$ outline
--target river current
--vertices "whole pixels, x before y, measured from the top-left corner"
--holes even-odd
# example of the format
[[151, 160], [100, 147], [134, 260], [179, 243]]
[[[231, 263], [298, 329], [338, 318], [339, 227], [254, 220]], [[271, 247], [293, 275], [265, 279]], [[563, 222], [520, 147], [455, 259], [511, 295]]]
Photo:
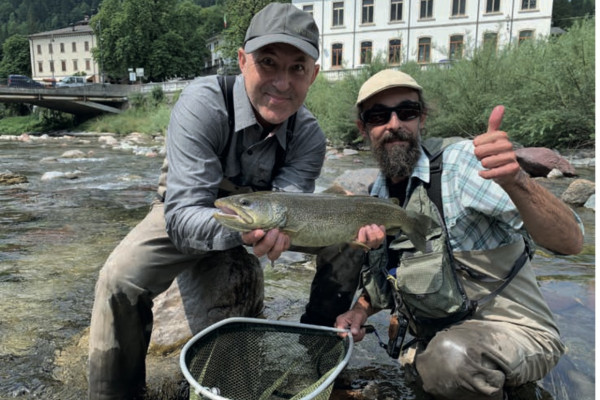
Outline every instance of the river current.
[[[93, 291], [98, 272], [109, 253], [120, 240], [146, 213], [153, 196], [162, 159], [162, 142], [123, 142], [117, 147], [107, 146], [92, 135], [79, 135], [75, 137], [38, 139], [27, 142], [0, 140], [0, 172], [27, 176], [28, 183], [0, 186], [0, 398], [85, 399], [85, 350], [79, 341], [88, 327], [93, 300]], [[595, 236], [594, 211], [577, 207], [586, 229], [584, 252], [578, 256], [560, 257], [539, 250], [534, 265], [542, 291], [555, 315], [568, 351], [559, 364], [539, 385], [536, 398], [560, 400], [594, 400], [595, 364]], [[403, 372], [386, 354], [372, 334], [354, 346], [353, 358], [340, 379], [342, 390], [336, 399], [427, 399], [424, 395], [403, 382]], [[307, 299], [309, 287], [314, 271], [310, 258], [296, 254], [285, 258], [274, 267], [265, 266], [265, 287], [266, 314], [271, 318], [297, 320]], [[344, 170], [375, 166], [367, 152], [352, 156], [328, 159], [318, 182], [319, 188], [327, 188]], [[559, 196], [574, 178], [541, 181]], [[386, 337], [386, 315], [379, 313], [372, 321], [382, 336]], [[581, 169], [577, 172], [585, 179], [595, 180], [593, 169]], [[68, 150], [80, 150], [84, 156], [73, 158], [61, 157]]]

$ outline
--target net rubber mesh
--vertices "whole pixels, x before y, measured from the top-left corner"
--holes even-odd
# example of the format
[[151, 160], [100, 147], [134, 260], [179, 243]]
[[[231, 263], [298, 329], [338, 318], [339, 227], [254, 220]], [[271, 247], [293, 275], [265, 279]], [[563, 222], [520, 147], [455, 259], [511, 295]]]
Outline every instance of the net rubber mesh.
[[[350, 337], [341, 338], [335, 329], [293, 323], [289, 325], [278, 321], [255, 320], [248, 318], [232, 318], [214, 329], [202, 332], [191, 340], [185, 348], [181, 358], [181, 366], [190, 384], [190, 400], [209, 399], [252, 400], [310, 399], [327, 400], [331, 394], [333, 378], [344, 368], [350, 355], [352, 343]], [[202, 390], [196, 390], [198, 385], [202, 386]]]

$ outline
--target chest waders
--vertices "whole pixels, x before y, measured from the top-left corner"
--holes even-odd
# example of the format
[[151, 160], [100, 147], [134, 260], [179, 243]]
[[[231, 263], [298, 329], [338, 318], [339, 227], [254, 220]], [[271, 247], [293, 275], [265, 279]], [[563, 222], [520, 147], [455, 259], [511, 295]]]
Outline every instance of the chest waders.
[[[490, 301], [506, 287], [526, 262], [528, 258], [527, 248], [514, 264], [508, 276], [500, 280], [494, 279], [463, 266], [455, 259], [449, 243], [447, 231], [444, 222], [441, 193], [442, 153], [440, 152], [432, 156], [427, 152], [430, 159], [430, 185], [420, 185], [412, 192], [405, 203], [404, 208], [429, 216], [433, 221], [427, 233], [426, 252], [417, 251], [405, 235], [400, 234], [393, 238], [388, 238], [379, 249], [370, 251], [367, 256], [367, 265], [362, 272], [362, 286], [368, 294], [372, 305], [377, 309], [392, 308], [394, 315], [390, 328], [390, 338], [387, 348], [388, 354], [395, 359], [399, 356], [401, 349], [408, 347], [412, 342], [402, 346], [407, 329], [416, 340], [428, 342], [438, 331], [452, 324], [471, 317], [477, 309]], [[476, 299], [470, 299], [467, 295], [458, 271], [465, 271], [471, 279], [485, 281], [494, 280], [502, 283], [486, 295]], [[397, 265], [388, 265], [396, 262], [390, 260], [398, 260]]]

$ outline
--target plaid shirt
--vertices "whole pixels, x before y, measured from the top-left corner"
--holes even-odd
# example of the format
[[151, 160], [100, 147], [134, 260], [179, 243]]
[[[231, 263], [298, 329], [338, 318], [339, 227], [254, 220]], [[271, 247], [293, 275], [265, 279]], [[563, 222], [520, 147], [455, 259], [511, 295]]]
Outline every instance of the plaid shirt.
[[[475, 156], [473, 142], [466, 140], [447, 146], [443, 154], [443, 170], [441, 182], [442, 201], [445, 221], [453, 251], [489, 250], [518, 241], [525, 237], [531, 247], [534, 244], [524, 228], [519, 212], [506, 192], [492, 180], [483, 179], [477, 173], [483, 168]], [[407, 189], [407, 200], [417, 186], [430, 181], [429, 160], [423, 151], [410, 179]], [[376, 180], [371, 191], [372, 195], [388, 199], [389, 193], [385, 177], [380, 174]]]

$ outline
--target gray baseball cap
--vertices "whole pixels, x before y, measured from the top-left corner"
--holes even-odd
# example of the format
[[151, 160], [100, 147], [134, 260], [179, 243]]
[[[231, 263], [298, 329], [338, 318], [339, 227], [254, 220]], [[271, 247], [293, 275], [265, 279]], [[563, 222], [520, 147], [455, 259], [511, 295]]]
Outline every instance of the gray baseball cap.
[[284, 43], [289, 44], [301, 50], [315, 60], [319, 58], [319, 30], [312, 16], [291, 4], [277, 3], [270, 3], [255, 15], [252, 19], [246, 34], [244, 44], [244, 50], [249, 53], [253, 52], [264, 46], [275, 43]]

